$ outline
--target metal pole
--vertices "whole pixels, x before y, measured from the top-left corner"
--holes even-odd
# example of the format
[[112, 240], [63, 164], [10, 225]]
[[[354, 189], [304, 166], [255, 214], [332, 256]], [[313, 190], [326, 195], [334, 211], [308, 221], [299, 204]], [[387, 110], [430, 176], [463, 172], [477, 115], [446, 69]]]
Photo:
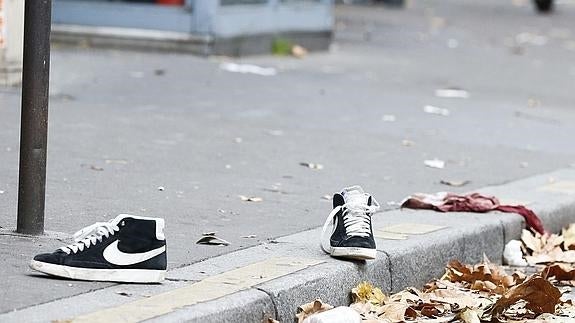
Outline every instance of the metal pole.
[[51, 0], [25, 0], [24, 38], [22, 100], [20, 150], [17, 232], [28, 234], [42, 234], [44, 230], [44, 219], [45, 197], [48, 114], [49, 86], [51, 10]]

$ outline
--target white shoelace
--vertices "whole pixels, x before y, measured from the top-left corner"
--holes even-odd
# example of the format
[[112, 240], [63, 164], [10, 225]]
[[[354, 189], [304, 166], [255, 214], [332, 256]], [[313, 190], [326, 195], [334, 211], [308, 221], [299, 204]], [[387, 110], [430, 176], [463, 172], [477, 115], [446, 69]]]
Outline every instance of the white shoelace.
[[[371, 215], [377, 212], [380, 208], [379, 204], [372, 196], [371, 205], [366, 204], [370, 194], [364, 193], [348, 194], [346, 203], [333, 209], [325, 221], [322, 232], [321, 246], [325, 253], [329, 253], [330, 247], [329, 241], [330, 237], [326, 235], [329, 227], [334, 225], [334, 220], [338, 212], [343, 209], [343, 217], [345, 230], [347, 235], [350, 236], [369, 237], [371, 233], [370, 227], [371, 219]], [[333, 231], [332, 229], [330, 236]]]
[[103, 237], [108, 237], [115, 234], [119, 229], [118, 224], [113, 222], [97, 222], [78, 231], [73, 235], [75, 243], [59, 248], [68, 254], [72, 253], [70, 252], [76, 253], [90, 247], [91, 245], [95, 245], [97, 242], [101, 242]]

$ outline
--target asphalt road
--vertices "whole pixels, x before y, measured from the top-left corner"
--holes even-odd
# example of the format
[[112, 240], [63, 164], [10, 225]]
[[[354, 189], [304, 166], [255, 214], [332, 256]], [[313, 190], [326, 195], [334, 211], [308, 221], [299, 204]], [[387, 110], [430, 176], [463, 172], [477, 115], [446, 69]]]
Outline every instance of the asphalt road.
[[[575, 156], [572, 140], [575, 134], [575, 2], [561, 1], [556, 15], [536, 16], [528, 2], [493, 0], [483, 1], [439, 0], [414, 2], [404, 10], [368, 7], [338, 7], [334, 48], [328, 53], [312, 54], [303, 59], [266, 56], [245, 58], [237, 61], [278, 68], [278, 75], [268, 77], [227, 72], [220, 69], [221, 58], [201, 58], [185, 55], [55, 47], [52, 53], [52, 68], [46, 230], [69, 233], [122, 212], [166, 218], [170, 267], [174, 268], [321, 225], [330, 210], [330, 202], [321, 198], [345, 186], [360, 184], [384, 205], [418, 191], [465, 191], [574, 165]], [[0, 89], [0, 228], [0, 253], [7, 277], [0, 292], [0, 312], [104, 286], [31, 277], [26, 264], [34, 254], [52, 250], [63, 243], [52, 239], [26, 239], [5, 235], [16, 223], [19, 116], [19, 89]], [[208, 230], [233, 243], [226, 247], [195, 245], [195, 241]], [[467, 99], [437, 98], [434, 91], [446, 87], [461, 87], [470, 93]], [[440, 185], [440, 180], [471, 180], [470, 184], [459, 189]], [[425, 104], [450, 110], [449, 117], [424, 113]], [[424, 167], [424, 160], [435, 158], [447, 161], [444, 170]], [[320, 171], [300, 166], [300, 162], [320, 163], [325, 167]], [[263, 197], [263, 202], [243, 202], [238, 195]]]

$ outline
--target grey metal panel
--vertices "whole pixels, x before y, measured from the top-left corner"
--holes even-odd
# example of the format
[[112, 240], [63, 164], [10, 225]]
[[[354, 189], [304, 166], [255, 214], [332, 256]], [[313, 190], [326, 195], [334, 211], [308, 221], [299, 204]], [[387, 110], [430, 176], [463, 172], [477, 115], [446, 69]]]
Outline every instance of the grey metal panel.
[[222, 5], [224, 0], [186, 0], [186, 7], [174, 7], [128, 2], [114, 2], [91, 0], [54, 0], [53, 22], [57, 24], [132, 28], [182, 32], [221, 37], [232, 37], [302, 31], [317, 32], [331, 31], [333, 22], [332, 8], [333, 0], [267, 0], [262, 4], [245, 4], [247, 0], [225, 0], [228, 5]]
[[219, 2], [215, 0], [187, 0], [189, 4], [193, 10], [192, 23], [192, 27], [191, 29], [193, 33], [202, 34], [212, 34], [213, 27], [217, 10], [219, 6]]
[[230, 37], [244, 35], [292, 31], [328, 31], [332, 29], [333, 22], [332, 7], [331, 1], [324, 1], [320, 2], [312, 1], [302, 1], [283, 3], [279, 3], [274, 1], [274, 5], [245, 5], [223, 6], [219, 7], [213, 29], [213, 32], [216, 37]]
[[267, 0], [220, 0], [220, 2], [222, 6], [231, 5], [253, 4], [265, 4], [269, 1]]
[[150, 4], [124, 3], [122, 2], [107, 2], [80, 0], [55, 0], [53, 6], [53, 23], [95, 26], [105, 26], [173, 31], [184, 32], [192, 32], [192, 13], [190, 7], [181, 7], [161, 6]]

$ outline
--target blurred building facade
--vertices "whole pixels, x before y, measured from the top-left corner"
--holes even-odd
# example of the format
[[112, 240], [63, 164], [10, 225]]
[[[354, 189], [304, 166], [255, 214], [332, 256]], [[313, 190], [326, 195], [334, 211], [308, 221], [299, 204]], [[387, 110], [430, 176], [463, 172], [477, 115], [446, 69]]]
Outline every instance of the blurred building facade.
[[13, 85], [17, 84], [21, 81], [22, 63], [23, 39], [24, 22], [23, 18], [24, 14], [24, 4], [22, 0], [0, 0], [0, 85]]
[[333, 16], [332, 12], [333, 0], [54, 0], [52, 39], [59, 42], [78, 43], [94, 46], [111, 46], [152, 48], [179, 51], [184, 51], [207, 55], [243, 55], [269, 53], [274, 40], [280, 39], [299, 44], [310, 50], [323, 50], [328, 48], [332, 35]]

